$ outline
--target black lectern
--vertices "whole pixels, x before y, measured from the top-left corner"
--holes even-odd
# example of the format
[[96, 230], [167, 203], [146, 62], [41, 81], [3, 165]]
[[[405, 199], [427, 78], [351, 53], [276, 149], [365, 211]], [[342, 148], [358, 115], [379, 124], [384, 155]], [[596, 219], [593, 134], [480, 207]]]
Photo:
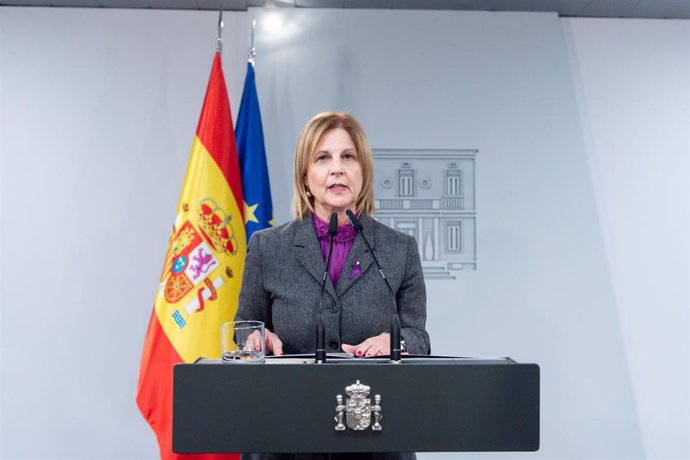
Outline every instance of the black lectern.
[[536, 451], [539, 447], [539, 367], [535, 364], [519, 364], [509, 358], [489, 359], [409, 357], [397, 365], [381, 359], [343, 359], [315, 365], [312, 358], [291, 357], [270, 359], [264, 364], [226, 364], [216, 360], [203, 360], [199, 363], [176, 365], [174, 371], [173, 423], [173, 450], [178, 453], [252, 452], [256, 453], [357, 452], [507, 451]]

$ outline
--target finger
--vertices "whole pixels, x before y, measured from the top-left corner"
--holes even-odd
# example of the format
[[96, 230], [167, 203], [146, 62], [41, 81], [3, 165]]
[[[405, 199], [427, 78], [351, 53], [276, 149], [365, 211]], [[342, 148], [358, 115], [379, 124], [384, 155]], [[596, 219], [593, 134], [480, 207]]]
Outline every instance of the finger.
[[248, 336], [244, 343], [243, 349], [246, 350], [259, 350], [260, 348], [260, 336], [258, 332], [259, 331], [254, 332]]
[[378, 348], [374, 354], [379, 355], [386, 355], [390, 354], [389, 352], [389, 348], [387, 347], [381, 347], [379, 350]]
[[371, 356], [371, 351], [373, 347], [374, 347], [376, 343], [375, 338], [369, 338], [364, 341], [356, 346], [355, 355], [358, 356]]
[[255, 351], [260, 351], [261, 349], [261, 335], [259, 331], [254, 331], [250, 336], [252, 346]]
[[367, 353], [367, 356], [372, 356], [377, 355], [377, 356], [381, 355], [388, 354], [388, 348], [384, 346], [372, 346]]
[[267, 330], [265, 332], [265, 353], [267, 354], [273, 351], [273, 333]]
[[374, 338], [375, 340], [375, 344], [376, 345], [372, 346], [374, 353], [378, 355], [388, 354], [390, 347], [389, 334], [385, 333]]
[[361, 357], [364, 353], [360, 350], [358, 350], [358, 346], [354, 345], [346, 344], [342, 343], [341, 346], [344, 352], [353, 354], [356, 356]]
[[266, 334], [266, 352], [272, 351], [274, 356], [279, 356], [283, 354], [283, 350], [282, 346], [283, 344], [277, 334], [267, 331]]
[[245, 342], [243, 348], [245, 350], [254, 350], [257, 348], [258, 344], [253, 338], [249, 337]]
[[[368, 346], [364, 351], [365, 356], [370, 356], [374, 355], [379, 348], [378, 344], [376, 344], [374, 340], [368, 344]], [[363, 342], [366, 343], [367, 341]]]
[[370, 346], [366, 352], [366, 356], [371, 356], [378, 355], [382, 354], [382, 352], [384, 348], [381, 344], [377, 343], [375, 343]]
[[274, 334], [273, 352], [274, 356], [280, 356], [284, 354], [283, 351], [283, 345], [281, 340]]

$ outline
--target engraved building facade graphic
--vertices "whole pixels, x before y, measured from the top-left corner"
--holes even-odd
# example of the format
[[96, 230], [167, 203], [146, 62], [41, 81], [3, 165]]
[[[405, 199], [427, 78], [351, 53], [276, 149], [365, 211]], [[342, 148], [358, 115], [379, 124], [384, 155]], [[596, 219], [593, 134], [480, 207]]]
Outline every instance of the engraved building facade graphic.
[[475, 194], [475, 161], [477, 150], [394, 150], [374, 149], [375, 178], [374, 189], [377, 220], [389, 226], [414, 236], [417, 240], [425, 278], [430, 279], [454, 279], [458, 270], [476, 270], [476, 217]]

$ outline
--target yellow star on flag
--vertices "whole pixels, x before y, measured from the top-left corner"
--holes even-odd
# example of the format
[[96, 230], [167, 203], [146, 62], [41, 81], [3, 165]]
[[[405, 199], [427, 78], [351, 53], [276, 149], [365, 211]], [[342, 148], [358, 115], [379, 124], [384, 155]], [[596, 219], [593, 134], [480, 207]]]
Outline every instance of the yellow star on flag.
[[245, 201], [244, 204], [245, 226], [248, 222], [253, 222], [258, 224], [259, 222], [255, 215], [255, 212], [258, 206], [258, 203], [254, 205], [250, 206]]

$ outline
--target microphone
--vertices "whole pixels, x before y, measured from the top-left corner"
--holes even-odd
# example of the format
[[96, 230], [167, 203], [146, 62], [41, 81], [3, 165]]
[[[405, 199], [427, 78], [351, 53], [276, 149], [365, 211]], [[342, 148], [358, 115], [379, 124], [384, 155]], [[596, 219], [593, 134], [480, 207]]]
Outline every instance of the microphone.
[[379, 272], [387, 287], [391, 297], [393, 305], [393, 312], [391, 320], [390, 343], [390, 360], [398, 364], [401, 360], [401, 326], [398, 311], [396, 297], [389, 282], [384, 273], [381, 266], [368, 241], [364, 234], [362, 224], [352, 211], [347, 208], [346, 214], [354, 230], [361, 236], [373, 258]]
[[317, 317], [315, 338], [316, 342], [316, 347], [315, 363], [326, 363], [325, 337], [325, 329], [323, 323], [322, 311], [323, 295], [325, 289], [325, 285], [330, 267], [331, 259], [333, 248], [333, 240], [337, 233], [338, 225], [338, 218], [337, 213], [333, 212], [330, 217], [328, 229], [329, 245], [329, 251], [327, 257], [325, 270], [322, 279], [319, 301], [319, 309]]

